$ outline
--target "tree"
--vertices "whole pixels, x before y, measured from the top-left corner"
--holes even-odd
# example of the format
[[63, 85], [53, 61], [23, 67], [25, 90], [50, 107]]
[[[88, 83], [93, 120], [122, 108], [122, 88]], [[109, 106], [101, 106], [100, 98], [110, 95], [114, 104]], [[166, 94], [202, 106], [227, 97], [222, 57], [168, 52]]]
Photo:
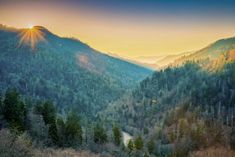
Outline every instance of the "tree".
[[145, 133], [143, 134], [148, 134], [149, 132], [148, 128], [145, 127], [143, 131]]
[[37, 112], [41, 114], [46, 125], [48, 125], [49, 129], [49, 133], [48, 131], [50, 137], [51, 137], [52, 142], [57, 145], [59, 144], [59, 140], [58, 131], [56, 123], [56, 113], [55, 108], [52, 102], [47, 101], [42, 104], [36, 107]]
[[107, 142], [107, 135], [103, 127], [98, 124], [94, 127], [94, 142], [97, 143], [102, 144], [106, 142]]
[[8, 123], [10, 127], [11, 128], [15, 130], [13, 131], [18, 131], [23, 132], [26, 128], [26, 127], [27, 109], [25, 105], [21, 99], [19, 93], [14, 89], [12, 90], [7, 90], [7, 92], [5, 94], [5, 98], [3, 104], [3, 115], [6, 120]]
[[147, 146], [149, 154], [152, 154], [154, 150], [155, 146], [155, 144], [153, 140], [151, 139], [147, 144]]
[[16, 135], [11, 133], [10, 131], [6, 129], [2, 129], [1, 131], [0, 129], [0, 156], [3, 157], [32, 157], [33, 155], [33, 150], [31, 144], [30, 145], [31, 141], [29, 139], [24, 136], [24, 134], [20, 135], [21, 136], [16, 136]]
[[82, 129], [80, 125], [78, 116], [74, 113], [69, 113], [65, 126], [65, 133], [66, 145], [69, 146], [76, 146], [77, 144], [81, 144], [82, 142]]
[[65, 124], [64, 120], [60, 117], [57, 118], [57, 123], [56, 121], [58, 130], [59, 144], [60, 146], [64, 146], [66, 141], [65, 136]]
[[119, 146], [121, 142], [121, 137], [122, 137], [120, 129], [116, 126], [113, 127], [113, 132], [114, 140], [115, 144]]
[[45, 124], [51, 124], [55, 122], [56, 114], [55, 108], [52, 102], [48, 101], [46, 101], [41, 107], [41, 113], [43, 117]]
[[59, 140], [57, 127], [55, 122], [54, 122], [50, 124], [49, 127], [49, 134], [53, 143], [53, 144], [58, 145], [59, 144]]
[[141, 150], [143, 147], [143, 141], [141, 136], [138, 136], [135, 140], [134, 142], [135, 146], [135, 147], [137, 150]]
[[132, 152], [134, 148], [134, 144], [133, 144], [132, 140], [129, 140], [128, 143], [127, 148], [128, 146], [129, 151]]

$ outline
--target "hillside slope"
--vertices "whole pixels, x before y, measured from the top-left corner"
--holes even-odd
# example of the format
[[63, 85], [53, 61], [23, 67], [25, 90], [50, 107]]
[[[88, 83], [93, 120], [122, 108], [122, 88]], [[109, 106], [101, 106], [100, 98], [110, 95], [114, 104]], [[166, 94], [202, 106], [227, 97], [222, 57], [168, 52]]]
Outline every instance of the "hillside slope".
[[200, 65], [206, 69], [209, 70], [217, 70], [222, 68], [224, 64], [228, 63], [235, 60], [235, 53], [234, 55], [235, 47], [235, 37], [232, 38], [222, 39], [215, 42], [204, 48], [189, 55], [184, 56], [177, 59], [172, 63], [171, 62], [170, 66], [179, 66], [183, 64], [188, 61], [195, 61]]
[[204, 154], [203, 150], [216, 148], [222, 145], [221, 151], [230, 152], [230, 148], [234, 148], [235, 134], [235, 62], [225, 64], [221, 70], [216, 72], [211, 73], [203, 69], [197, 64], [193, 62], [188, 62], [182, 66], [174, 68], [167, 68], [155, 73], [150, 77], [141, 82], [137, 88], [117, 101], [109, 106], [106, 111], [100, 114], [101, 119], [105, 120], [108, 124], [117, 123], [127, 132], [134, 136], [141, 135], [146, 143], [153, 142], [157, 145], [154, 152], [159, 156], [169, 156], [173, 154], [178, 157], [189, 156], [190, 152], [201, 150]]
[[0, 90], [2, 93], [8, 88], [15, 88], [26, 96], [32, 97], [35, 99], [50, 99], [56, 103], [59, 109], [64, 109], [72, 106], [82, 113], [90, 115], [95, 115], [96, 111], [100, 110], [106, 106], [110, 102], [119, 98], [125, 88], [131, 88], [151, 73], [151, 71], [142, 67], [105, 55], [91, 48], [87, 45], [75, 39], [63, 38], [56, 36], [43, 27], [37, 26], [32, 29], [17, 29], [0, 26]]

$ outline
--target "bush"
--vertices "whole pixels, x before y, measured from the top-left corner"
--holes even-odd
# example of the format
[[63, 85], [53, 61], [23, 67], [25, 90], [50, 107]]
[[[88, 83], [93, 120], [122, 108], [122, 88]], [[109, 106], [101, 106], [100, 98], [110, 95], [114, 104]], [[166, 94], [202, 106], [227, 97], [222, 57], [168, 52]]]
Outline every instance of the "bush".
[[4, 129], [0, 131], [0, 156], [3, 157], [30, 157], [34, 154], [32, 154], [32, 149], [30, 140], [27, 139], [24, 135], [18, 136], [11, 134], [9, 130], [5, 129]]
[[215, 148], [214, 146], [213, 148], [209, 148], [205, 150], [196, 151], [191, 154], [190, 153], [190, 157], [233, 157], [235, 156], [235, 152], [231, 150], [227, 149], [223, 147]]

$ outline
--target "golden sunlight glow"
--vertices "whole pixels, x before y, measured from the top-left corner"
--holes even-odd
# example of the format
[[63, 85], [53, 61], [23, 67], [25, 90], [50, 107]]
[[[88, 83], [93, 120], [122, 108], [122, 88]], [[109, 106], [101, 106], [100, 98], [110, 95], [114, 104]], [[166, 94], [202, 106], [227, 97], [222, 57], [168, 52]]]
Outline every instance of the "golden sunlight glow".
[[23, 32], [21, 44], [25, 40], [32, 43], [31, 44], [33, 48], [35, 45], [34, 37], [32, 39], [30, 33], [34, 36], [41, 33], [35, 33], [33, 25], [36, 24], [42, 25], [54, 33], [60, 36], [71, 37], [75, 37], [94, 48], [105, 53], [112, 53], [125, 58], [134, 59], [140, 56], [159, 56], [173, 54], [178, 54], [183, 52], [194, 51], [204, 47], [218, 39], [226, 38], [235, 35], [235, 21], [227, 18], [213, 18], [209, 20], [203, 17], [188, 19], [184, 19], [184, 17], [175, 18], [170, 16], [168, 17], [157, 15], [153, 17], [140, 17], [136, 18], [131, 15], [129, 16], [122, 16], [118, 14], [109, 14], [86, 8], [81, 7], [77, 8], [72, 8], [61, 5], [50, 5], [46, 3], [34, 3], [26, 5], [20, 1], [17, 3], [0, 5], [0, 23], [19, 28], [31, 28], [32, 31], [27, 30]]
[[34, 26], [30, 24], [31, 25], [28, 25], [29, 30], [30, 29], [33, 29]]
[[34, 49], [35, 49], [36, 44], [40, 41], [45, 41], [44, 34], [41, 30], [36, 27], [32, 27], [32, 28], [22, 30], [20, 34], [19, 35], [20, 37], [19, 46], [23, 45], [21, 44], [30, 45], [31, 48]]

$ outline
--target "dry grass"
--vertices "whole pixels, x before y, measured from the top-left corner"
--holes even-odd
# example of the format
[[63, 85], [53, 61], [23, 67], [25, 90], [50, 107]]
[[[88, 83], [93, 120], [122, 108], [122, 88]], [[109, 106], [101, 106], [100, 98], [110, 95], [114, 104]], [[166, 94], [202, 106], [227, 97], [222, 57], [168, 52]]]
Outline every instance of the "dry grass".
[[78, 151], [80, 152], [73, 150], [75, 149], [63, 149], [65, 150], [59, 149], [44, 149], [42, 150], [35, 150], [34, 152], [34, 156], [37, 157], [100, 157], [100, 155], [98, 155], [91, 153], [87, 151]]
[[191, 154], [190, 157], [235, 157], [235, 151], [233, 151], [229, 149], [222, 147], [216, 148], [212, 147], [214, 148], [209, 148], [205, 150], [196, 151]]

